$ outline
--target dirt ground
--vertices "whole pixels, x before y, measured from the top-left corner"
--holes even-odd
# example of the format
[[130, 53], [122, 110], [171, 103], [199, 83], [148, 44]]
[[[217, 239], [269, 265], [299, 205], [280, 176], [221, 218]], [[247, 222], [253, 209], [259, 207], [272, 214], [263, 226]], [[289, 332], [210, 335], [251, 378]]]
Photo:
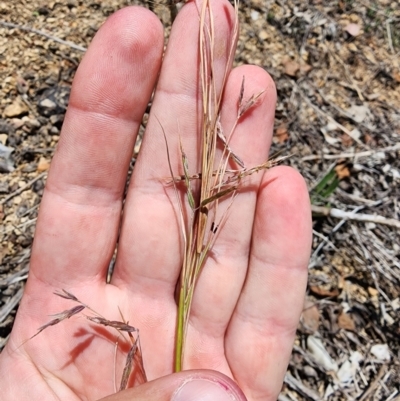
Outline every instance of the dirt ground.
[[[336, 1], [314, 0], [243, 0], [240, 7], [241, 31], [236, 64], [252, 63], [264, 67], [276, 81], [278, 94], [273, 151], [292, 155], [287, 163], [298, 169], [307, 180], [314, 211], [314, 237], [306, 302], [280, 400], [400, 400], [400, 189], [400, 5], [399, 1], [341, 0]], [[120, 0], [62, 0], [46, 2], [39, 0], [8, 0], [0, 2], [0, 244], [0, 350], [7, 341], [29, 269], [29, 257], [38, 208], [51, 158], [58, 140], [73, 77], [82, 55], [105, 18], [116, 10], [135, 2]], [[170, 24], [170, 9], [161, 3], [154, 8], [166, 27]]]

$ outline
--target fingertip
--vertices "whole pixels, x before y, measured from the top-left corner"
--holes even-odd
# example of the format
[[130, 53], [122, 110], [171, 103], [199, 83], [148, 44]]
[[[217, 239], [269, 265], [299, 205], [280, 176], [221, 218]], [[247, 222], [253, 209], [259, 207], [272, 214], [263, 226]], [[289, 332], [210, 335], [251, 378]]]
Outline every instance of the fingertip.
[[[137, 98], [132, 103], [125, 100], [131, 98], [132, 84], [139, 79], [141, 83], [151, 83], [150, 87], [151, 91], [160, 68], [163, 48], [163, 28], [161, 23], [152, 12], [144, 8], [136, 6], [129, 6], [117, 11], [108, 18], [96, 34], [78, 69], [71, 92], [70, 105], [80, 109], [106, 115], [110, 115], [129, 120], [141, 120], [143, 109], [136, 106]], [[150, 97], [150, 93], [139, 93], [142, 98]]]
[[257, 214], [260, 223], [258, 227], [262, 232], [265, 240], [271, 244], [268, 259], [272, 262], [284, 260], [287, 266], [299, 266], [303, 268], [307, 267], [311, 249], [312, 231], [312, 223], [310, 202], [308, 189], [304, 179], [298, 171], [288, 166], [277, 166], [267, 171], [264, 176], [259, 191], [259, 199], [257, 203]]
[[104, 401], [130, 401], [134, 400], [149, 401], [206, 401], [210, 400], [231, 401], [246, 401], [246, 397], [234, 381], [221, 373], [209, 370], [194, 370], [190, 371], [185, 371], [168, 375], [144, 384], [112, 395], [101, 400]]
[[108, 31], [105, 34], [114, 47], [116, 46], [130, 51], [135, 50], [140, 54], [147, 53], [154, 51], [154, 44], [158, 43], [163, 35], [163, 27], [161, 22], [155, 14], [146, 8], [138, 6], [128, 6], [117, 11], [109, 17], [99, 31]]

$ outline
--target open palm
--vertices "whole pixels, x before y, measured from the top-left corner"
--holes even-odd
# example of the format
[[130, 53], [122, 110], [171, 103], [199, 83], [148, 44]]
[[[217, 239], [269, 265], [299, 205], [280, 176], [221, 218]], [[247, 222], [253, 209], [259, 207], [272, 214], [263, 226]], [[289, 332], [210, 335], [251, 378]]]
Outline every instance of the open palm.
[[[54, 291], [66, 289], [109, 319], [121, 320], [118, 307], [131, 325], [139, 328], [147, 377], [151, 380], [172, 373], [177, 308], [175, 294], [183, 252], [173, 188], [164, 185], [169, 172], [161, 124], [167, 135], [174, 171], [180, 171], [178, 132], [192, 167], [198, 164], [199, 150], [200, 93], [198, 82], [198, 8], [190, 1], [177, 16], [163, 62], [163, 34], [161, 24], [149, 10], [133, 7], [121, 10], [108, 19], [96, 36], [77, 72], [60, 140], [49, 174], [40, 210], [27, 285], [10, 340], [0, 358], [0, 387], [3, 400], [95, 400], [114, 392], [114, 376], [120, 377], [124, 362], [121, 347], [116, 348], [117, 333], [91, 325], [82, 317], [74, 317], [46, 330], [20, 347], [53, 314], [72, 307], [75, 303], [53, 296]], [[195, 294], [188, 331], [184, 369], [214, 369], [234, 378], [250, 401], [276, 399], [288, 361], [304, 295], [310, 244], [310, 212], [306, 187], [300, 175], [288, 167], [277, 167], [252, 177], [251, 186], [238, 195], [203, 270]], [[235, 119], [242, 76], [246, 76], [245, 97], [266, 89], [260, 101], [241, 121], [230, 145], [249, 167], [267, 160], [272, 135], [276, 92], [272, 80], [264, 70], [253, 66], [242, 66], [231, 71], [226, 86], [222, 111], [222, 125], [230, 127]], [[228, 58], [233, 25], [233, 12], [227, 0], [212, 1], [216, 31], [215, 55], [216, 73], [222, 77]], [[162, 65], [145, 137], [124, 204], [124, 188], [133, 148], [142, 118]], [[111, 283], [106, 284], [106, 273], [118, 239], [118, 254]]]

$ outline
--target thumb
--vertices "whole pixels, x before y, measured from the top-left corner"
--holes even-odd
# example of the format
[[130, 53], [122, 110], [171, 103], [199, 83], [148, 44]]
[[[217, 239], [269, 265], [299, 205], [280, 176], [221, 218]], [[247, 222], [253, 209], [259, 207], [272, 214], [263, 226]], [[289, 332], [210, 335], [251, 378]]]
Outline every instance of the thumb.
[[102, 399], [101, 401], [246, 401], [246, 398], [235, 382], [226, 376], [218, 372], [207, 370], [192, 370], [190, 371], [184, 371], [159, 378], [136, 387], [125, 390]]

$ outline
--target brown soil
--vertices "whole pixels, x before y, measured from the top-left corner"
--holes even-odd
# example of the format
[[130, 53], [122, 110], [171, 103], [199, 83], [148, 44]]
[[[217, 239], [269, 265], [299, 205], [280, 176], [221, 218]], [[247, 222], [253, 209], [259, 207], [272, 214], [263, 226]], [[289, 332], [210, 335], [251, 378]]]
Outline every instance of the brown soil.
[[[274, 79], [279, 90], [273, 150], [293, 155], [288, 162], [302, 173], [308, 182], [314, 209], [314, 239], [306, 304], [280, 400], [324, 399], [337, 400], [400, 400], [400, 269], [399, 212], [400, 154], [400, 8], [398, 2], [361, 0], [314, 1], [242, 0], [240, 17], [242, 24], [236, 64], [253, 63], [264, 67]], [[51, 158], [58, 140], [72, 80], [83, 51], [107, 16], [127, 4], [127, 0], [85, 1], [79, 0], [35, 1], [0, 1], [0, 219], [2, 223], [0, 237], [0, 350], [7, 340], [29, 268], [29, 257], [38, 208]], [[169, 26], [170, 16], [168, 7], [159, 4], [154, 9], [165, 25]], [[69, 42], [64, 44], [22, 27], [29, 27]], [[332, 216], [332, 207], [348, 213], [346, 218]], [[321, 205], [326, 216], [316, 213]], [[4, 22], [13, 23], [19, 27], [4, 26]], [[366, 221], [356, 220], [363, 214]]]

